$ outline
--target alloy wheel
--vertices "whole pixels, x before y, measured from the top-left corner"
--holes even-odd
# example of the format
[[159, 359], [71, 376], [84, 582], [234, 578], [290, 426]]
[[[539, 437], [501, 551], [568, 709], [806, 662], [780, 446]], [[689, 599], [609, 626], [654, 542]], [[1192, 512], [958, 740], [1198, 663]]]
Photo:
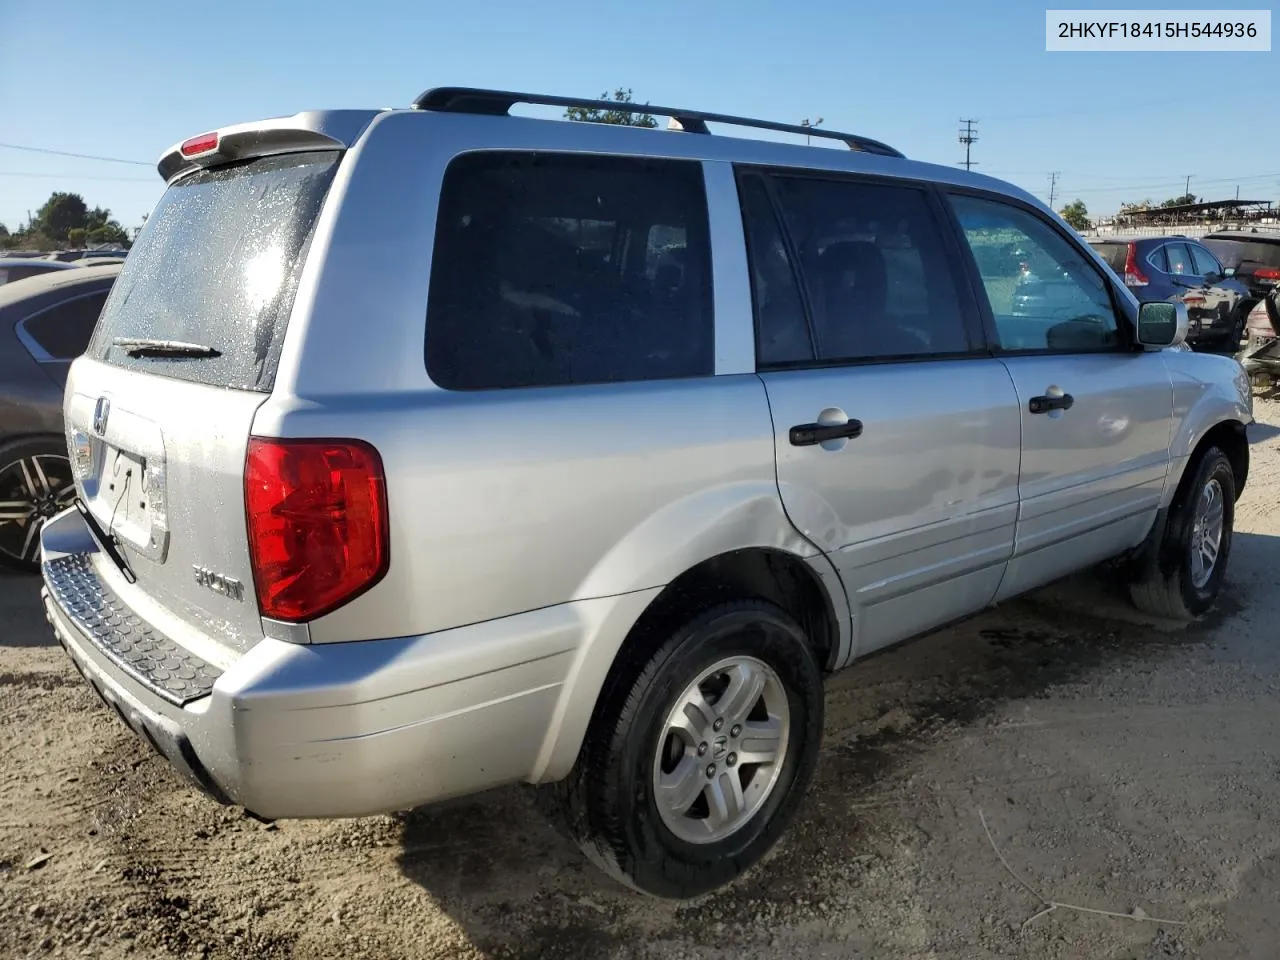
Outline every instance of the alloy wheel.
[[54, 454], [33, 454], [0, 465], [0, 552], [6, 559], [25, 566], [33, 566], [38, 562], [40, 546], [39, 532], [46, 521], [74, 502], [75, 488], [70, 465], [67, 457]]
[[1224, 526], [1224, 497], [1222, 488], [1217, 478], [1211, 478], [1201, 490], [1194, 516], [1190, 544], [1191, 578], [1196, 589], [1203, 589], [1214, 573], [1221, 545]]
[[747, 824], [763, 806], [777, 782], [785, 760], [791, 719], [786, 689], [773, 669], [756, 658], [740, 656], [725, 659], [704, 670], [679, 696], [662, 725], [654, 761], [653, 786], [657, 808], [664, 824], [677, 838], [696, 845], [721, 841]]

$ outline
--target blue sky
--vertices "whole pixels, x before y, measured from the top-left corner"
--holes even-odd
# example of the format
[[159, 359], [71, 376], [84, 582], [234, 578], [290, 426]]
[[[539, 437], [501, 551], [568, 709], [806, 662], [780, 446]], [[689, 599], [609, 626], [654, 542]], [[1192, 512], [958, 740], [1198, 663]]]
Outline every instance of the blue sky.
[[[169, 144], [214, 126], [314, 108], [402, 106], [432, 85], [477, 85], [592, 96], [614, 86], [630, 86], [639, 100], [792, 121], [822, 116], [826, 126], [881, 138], [916, 158], [951, 164], [964, 157], [957, 138], [959, 117], [978, 119], [977, 170], [1003, 177], [1047, 198], [1050, 171], [1059, 171], [1058, 197], [1084, 199], [1093, 214], [1113, 211], [1122, 201], [1176, 196], [1190, 173], [1192, 192], [1209, 200], [1235, 196], [1280, 201], [1280, 119], [1259, 128], [1280, 64], [1280, 53], [1046, 53], [1043, 3], [1011, 2], [974, 5], [947, 0], [853, 3], [848, 0], [652, 0], [636, 6], [571, 0], [435, 3], [364, 0], [357, 3], [224, 0], [196, 7], [174, 3], [0, 0], [0, 58], [8, 91], [0, 99], [0, 143], [143, 161], [146, 166], [81, 160], [0, 147], [0, 221], [14, 229], [55, 190], [79, 191], [91, 205], [107, 206], [126, 226], [137, 224], [162, 192], [152, 164]], [[1097, 3], [1063, 3], [1054, 5], [1096, 9]]]

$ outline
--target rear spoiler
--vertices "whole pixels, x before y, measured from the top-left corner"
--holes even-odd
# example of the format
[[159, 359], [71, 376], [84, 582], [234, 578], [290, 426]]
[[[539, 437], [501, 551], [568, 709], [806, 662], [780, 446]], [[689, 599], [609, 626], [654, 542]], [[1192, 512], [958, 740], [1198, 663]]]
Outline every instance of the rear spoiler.
[[157, 165], [160, 176], [167, 182], [193, 169], [266, 155], [330, 149], [346, 149], [353, 145], [380, 110], [331, 110], [302, 112], [289, 117], [274, 118], [226, 127], [175, 144], [163, 154]]

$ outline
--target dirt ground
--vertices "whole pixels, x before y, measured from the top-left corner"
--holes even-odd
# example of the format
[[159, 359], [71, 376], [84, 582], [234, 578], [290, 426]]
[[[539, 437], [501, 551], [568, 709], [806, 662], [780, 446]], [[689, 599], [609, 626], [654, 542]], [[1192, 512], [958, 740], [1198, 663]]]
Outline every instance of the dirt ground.
[[1023, 956], [1060, 958], [1275, 957], [1280, 946], [1280, 797], [1280, 404], [1258, 401], [1250, 484], [1238, 508], [1229, 586], [1218, 613], [1189, 629], [1154, 624], [1131, 612], [1102, 574], [1080, 577], [872, 659], [829, 681], [826, 739], [817, 781], [793, 828], [766, 863], [728, 890], [682, 905], [644, 899], [608, 882], [540, 820], [524, 787], [395, 817], [263, 825], [194, 794], [97, 702], [46, 634], [35, 579], [0, 575], [0, 956], [284, 958], [759, 958], [781, 956], [907, 958]]

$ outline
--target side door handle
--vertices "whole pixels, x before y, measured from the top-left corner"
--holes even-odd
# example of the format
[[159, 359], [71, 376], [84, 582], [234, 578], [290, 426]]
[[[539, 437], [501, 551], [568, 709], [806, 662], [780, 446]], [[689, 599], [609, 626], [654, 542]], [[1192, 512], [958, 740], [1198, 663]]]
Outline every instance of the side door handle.
[[795, 446], [803, 446], [816, 445], [829, 440], [840, 439], [851, 439], [859, 437], [863, 431], [863, 424], [860, 420], [852, 419], [842, 423], [834, 424], [812, 423], [802, 424], [791, 427], [789, 433], [790, 443]]
[[1056, 410], [1068, 410], [1074, 405], [1073, 395], [1064, 393], [1056, 396], [1045, 395], [1032, 397], [1029, 402], [1029, 413], [1034, 414], [1044, 414]]

